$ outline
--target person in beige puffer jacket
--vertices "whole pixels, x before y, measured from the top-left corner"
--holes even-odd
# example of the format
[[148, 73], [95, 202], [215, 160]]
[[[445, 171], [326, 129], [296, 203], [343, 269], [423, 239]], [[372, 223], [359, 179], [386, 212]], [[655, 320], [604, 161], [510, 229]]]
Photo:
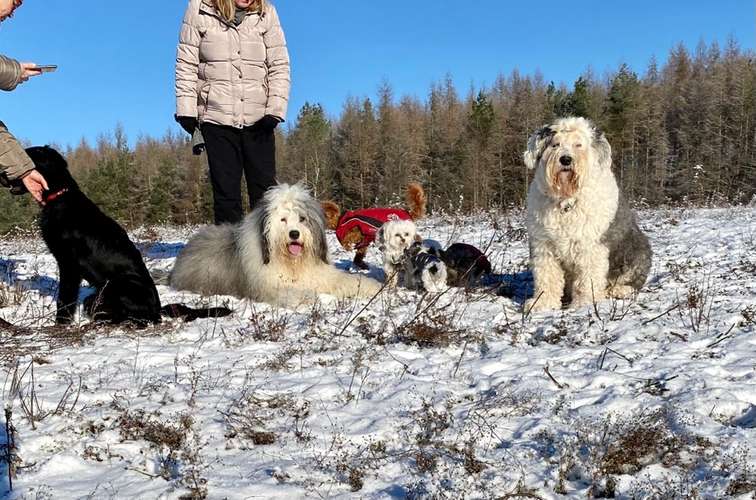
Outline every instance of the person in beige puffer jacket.
[[177, 53], [176, 72], [176, 120], [191, 136], [200, 128], [207, 152], [214, 198], [215, 224], [236, 223], [242, 219], [241, 192], [241, 177], [244, 172], [251, 208], [257, 203], [269, 187], [275, 184], [275, 144], [274, 129], [286, 116], [290, 85], [290, 67], [287, 46], [276, 9], [268, 0], [190, 0], [182, 25]]
[[[26, 188], [38, 202], [42, 202], [43, 191], [48, 187], [44, 177], [34, 169], [34, 164], [20, 144], [8, 130], [4, 123], [0, 120], [0, 182], [7, 187], [13, 182], [20, 179]], [[35, 69], [37, 65], [30, 63], [20, 63], [13, 59], [0, 55], [0, 89], [6, 91], [14, 90], [21, 83], [26, 81], [31, 77], [41, 74], [41, 70]], [[0, 22], [10, 17], [16, 8], [21, 4], [23, 0], [0, 0]]]

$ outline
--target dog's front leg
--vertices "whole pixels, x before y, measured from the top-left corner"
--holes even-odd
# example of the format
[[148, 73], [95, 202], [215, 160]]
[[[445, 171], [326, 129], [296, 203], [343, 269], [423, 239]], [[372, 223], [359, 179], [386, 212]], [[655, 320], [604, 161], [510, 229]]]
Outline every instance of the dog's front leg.
[[382, 286], [378, 281], [363, 275], [353, 275], [344, 273], [333, 268], [329, 268], [324, 271], [322, 276], [323, 278], [316, 288], [321, 292], [333, 295], [340, 299], [365, 298], [371, 298], [381, 290]]
[[357, 250], [353, 259], [353, 264], [355, 268], [362, 270], [369, 270], [369, 265], [364, 262], [365, 257], [367, 253], [367, 247], [362, 247]]
[[80, 270], [77, 264], [73, 263], [69, 263], [65, 264], [59, 263], [59, 286], [57, 303], [56, 324], [70, 324], [73, 320], [78, 301], [78, 294], [82, 278]]
[[384, 264], [384, 268], [385, 280], [388, 286], [394, 287], [398, 286], [400, 274], [402, 274], [402, 267], [388, 262]]
[[563, 269], [553, 252], [545, 244], [534, 245], [531, 254], [531, 265], [534, 281], [534, 293], [532, 298], [525, 302], [524, 307], [525, 312], [557, 309], [561, 307], [561, 300], [564, 290], [565, 281]]
[[280, 306], [295, 309], [299, 306], [311, 305], [318, 301], [318, 293], [314, 291], [300, 288], [286, 286], [278, 289], [275, 296], [263, 301], [276, 304]]
[[578, 258], [575, 263], [575, 278], [573, 286], [571, 307], [578, 307], [589, 305], [604, 299], [607, 286], [607, 279], [609, 264], [609, 252], [606, 246], [599, 244], [595, 244], [582, 250]]

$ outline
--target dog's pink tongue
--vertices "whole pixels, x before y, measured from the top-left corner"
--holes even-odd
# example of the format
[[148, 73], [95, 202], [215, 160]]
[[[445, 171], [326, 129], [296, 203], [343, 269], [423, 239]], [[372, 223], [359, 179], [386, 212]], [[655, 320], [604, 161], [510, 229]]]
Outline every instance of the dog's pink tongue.
[[294, 256], [299, 256], [302, 252], [303, 246], [300, 244], [296, 243], [292, 243], [288, 245], [288, 249], [290, 253]]
[[561, 170], [558, 175], [560, 184], [565, 185], [570, 182], [572, 175], [572, 171], [568, 170]]

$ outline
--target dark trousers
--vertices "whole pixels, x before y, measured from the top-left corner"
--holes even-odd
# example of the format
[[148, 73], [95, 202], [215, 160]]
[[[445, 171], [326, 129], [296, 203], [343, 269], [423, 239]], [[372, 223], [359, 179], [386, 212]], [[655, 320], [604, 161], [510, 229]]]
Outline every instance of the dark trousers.
[[276, 169], [275, 164], [275, 136], [273, 132], [262, 132], [250, 126], [240, 129], [208, 123], [203, 123], [201, 127], [207, 154], [214, 199], [215, 224], [238, 223], [243, 217], [241, 190], [241, 178], [243, 173], [246, 181], [250, 207], [253, 208], [267, 189], [275, 184]]

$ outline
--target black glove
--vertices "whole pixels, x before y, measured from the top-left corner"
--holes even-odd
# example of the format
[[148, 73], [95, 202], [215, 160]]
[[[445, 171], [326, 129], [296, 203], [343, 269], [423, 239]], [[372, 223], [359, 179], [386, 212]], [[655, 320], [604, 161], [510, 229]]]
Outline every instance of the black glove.
[[191, 136], [194, 132], [198, 125], [198, 121], [196, 117], [180, 116], [175, 116], [175, 119], [184, 130]]
[[272, 115], [265, 115], [252, 126], [258, 130], [258, 131], [268, 133], [272, 133], [279, 123], [280, 119]]

